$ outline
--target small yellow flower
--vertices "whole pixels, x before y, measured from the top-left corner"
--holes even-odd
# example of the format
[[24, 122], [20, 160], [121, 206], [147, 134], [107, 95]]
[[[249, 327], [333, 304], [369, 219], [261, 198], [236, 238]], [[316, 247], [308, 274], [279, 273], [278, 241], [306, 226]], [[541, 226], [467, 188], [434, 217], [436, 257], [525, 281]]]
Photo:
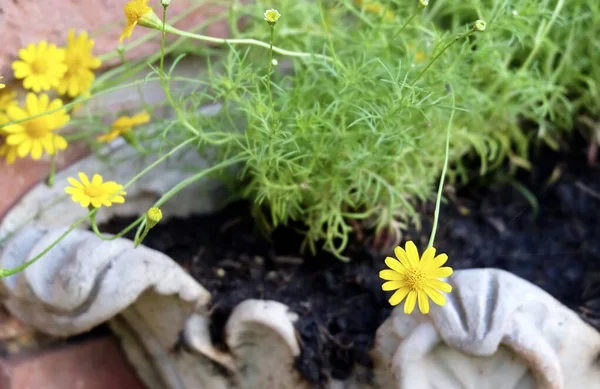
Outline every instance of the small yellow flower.
[[143, 111], [131, 117], [127, 116], [123, 116], [118, 118], [112, 125], [111, 130], [109, 133], [97, 137], [97, 141], [101, 142], [106, 143], [110, 142], [120, 136], [125, 136], [132, 131], [133, 127], [139, 125], [149, 122], [150, 116], [147, 112]]
[[429, 313], [429, 297], [436, 304], [443, 306], [446, 302], [445, 298], [440, 292], [450, 293], [452, 289], [451, 285], [438, 279], [450, 276], [453, 272], [452, 267], [442, 267], [449, 257], [445, 254], [436, 255], [436, 250], [432, 247], [427, 248], [421, 258], [415, 245], [412, 241], [408, 241], [403, 249], [399, 246], [394, 249], [397, 259], [388, 256], [384, 261], [390, 269], [383, 270], [379, 273], [379, 277], [386, 281], [381, 288], [386, 291], [396, 291], [389, 299], [389, 303], [394, 306], [399, 304], [406, 298], [403, 311], [407, 314], [411, 314], [417, 302], [421, 313], [425, 314]]
[[66, 149], [68, 144], [65, 138], [54, 132], [64, 126], [70, 119], [60, 99], [56, 99], [50, 102], [48, 95], [42, 93], [39, 97], [32, 93], [26, 95], [26, 104], [24, 109], [19, 106], [10, 106], [6, 111], [6, 115], [10, 121], [25, 119], [32, 116], [44, 113], [50, 110], [58, 109], [58, 111], [18, 123], [5, 126], [1, 130], [6, 136], [6, 144], [17, 147], [17, 154], [21, 159], [29, 154], [35, 160], [39, 160], [45, 150], [49, 155], [54, 155], [57, 151]]
[[273, 9], [269, 9], [264, 12], [264, 20], [268, 22], [267, 23], [271, 24], [275, 24], [280, 19], [281, 15], [277, 10]]
[[66, 179], [72, 186], [65, 188], [65, 193], [71, 195], [74, 202], [81, 204], [81, 206], [86, 208], [90, 207], [98, 208], [102, 206], [110, 206], [114, 203], [121, 204], [125, 202], [125, 198], [126, 192], [123, 191], [123, 186], [113, 181], [104, 182], [102, 176], [98, 174], [94, 174], [91, 181], [85, 173], [78, 172], [79, 181], [71, 176]]
[[[0, 83], [0, 89], [5, 88], [6, 85], [4, 83]], [[0, 80], [4, 78], [3, 76], [0, 76]]]
[[98, 68], [101, 64], [100, 59], [92, 56], [92, 49], [94, 45], [94, 40], [89, 39], [86, 32], [82, 32], [79, 36], [75, 36], [75, 32], [72, 28], [68, 33], [68, 38], [65, 59], [67, 70], [60, 82], [57, 88], [58, 93], [62, 95], [67, 94], [72, 98], [77, 96], [89, 90], [95, 78], [94, 73], [91, 71]]
[[152, 8], [148, 6], [148, 0], [130, 0], [124, 7], [124, 13], [127, 20], [127, 24], [120, 37], [120, 42], [122, 43], [124, 39], [130, 37], [134, 28], [138, 24], [150, 28], [161, 29], [162, 25], [162, 21], [157, 17]]
[[0, 92], [0, 113], [5, 112], [8, 107], [18, 105], [18, 102], [16, 98], [17, 96], [16, 92], [8, 88], [1, 91]]
[[12, 65], [16, 79], [23, 79], [23, 84], [24, 88], [33, 90], [35, 92], [45, 91], [58, 86], [61, 79], [67, 70], [67, 66], [64, 62], [65, 58], [65, 50], [58, 48], [53, 44], [49, 44], [45, 41], [41, 41], [38, 45], [32, 44], [23, 49], [19, 50], [19, 57], [21, 60], [15, 61]]

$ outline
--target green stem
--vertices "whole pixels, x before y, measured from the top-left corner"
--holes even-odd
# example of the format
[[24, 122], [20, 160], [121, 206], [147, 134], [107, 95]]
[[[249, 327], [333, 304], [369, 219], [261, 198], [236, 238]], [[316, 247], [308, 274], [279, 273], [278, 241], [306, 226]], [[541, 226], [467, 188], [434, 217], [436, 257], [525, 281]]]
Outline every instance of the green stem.
[[169, 27], [166, 23], [167, 7], [163, 7], [161, 37], [161, 51], [159, 75], [164, 92], [168, 102], [173, 107], [180, 122], [196, 136], [201, 136], [200, 131], [190, 124], [187, 120], [183, 112], [173, 99], [170, 88], [170, 80], [167, 79], [164, 73], [164, 57], [165, 53], [166, 31]]
[[0, 269], [0, 278], [6, 277], [15, 274], [24, 270], [33, 264], [38, 260], [45, 255], [59, 243], [63, 239], [71, 232], [81, 224], [88, 218], [88, 214], [70, 226], [66, 231], [47, 247], [39, 253], [33, 258], [16, 267], [8, 269]]
[[446, 176], [449, 159], [450, 140], [450, 136], [451, 128], [455, 111], [455, 97], [454, 93], [452, 89], [450, 89], [452, 94], [452, 100], [453, 108], [448, 122], [446, 134], [445, 155], [444, 163], [439, 184], [436, 198], [436, 202], [434, 214], [434, 218], [432, 230], [428, 244], [428, 247], [433, 247], [434, 242], [438, 224], [441, 204], [441, 200], [443, 189], [445, 177]]
[[419, 6], [417, 12], [414, 13], [402, 26], [398, 32], [393, 36], [392, 41], [394, 41], [402, 32], [410, 23], [421, 11], [421, 10], [425, 8]]
[[163, 8], [162, 22], [163, 22], [162, 26], [161, 35], [161, 49], [159, 69], [159, 75], [161, 79], [161, 83], [164, 82], [164, 65], [165, 47], [165, 43], [166, 33], [165, 29], [166, 21], [167, 10], [168, 6], [164, 5]]
[[153, 206], [159, 208], [169, 200], [170, 198], [183, 189], [194, 182], [213, 172], [235, 164], [243, 161], [245, 159], [242, 157], [238, 157], [233, 159], [227, 160], [215, 165], [196, 174], [187, 178], [179, 183], [174, 187], [162, 196]]
[[96, 216], [98, 209], [97, 207], [89, 216], [90, 224], [93, 231], [97, 237], [104, 241], [111, 241], [120, 238], [125, 235], [144, 220], [144, 216], [140, 217], [126, 227], [117, 234], [113, 235], [105, 235], [100, 232], [96, 220]]
[[271, 76], [273, 64], [272, 65], [273, 57], [273, 52], [274, 30], [274, 25], [269, 25], [270, 30], [269, 57], [268, 70], [267, 87], [270, 103], [271, 112], [273, 113], [274, 108], [271, 87]]
[[458, 36], [443, 47], [431, 60], [421, 71], [413, 82], [414, 86], [421, 77], [436, 61], [444, 52], [456, 42], [469, 36], [473, 34], [476, 30], [472, 29]]
[[[165, 26], [167, 32], [185, 37], [213, 43], [224, 44], [241, 44], [252, 45], [270, 49], [272, 45], [255, 39], [247, 38], [249, 39], [225, 39], [212, 37], [183, 31], [169, 25]], [[303, 52], [292, 51], [273, 46], [272, 51], [285, 56], [294, 57], [311, 57], [320, 58], [329, 61], [333, 61], [332, 58], [325, 55]]]
[[181, 149], [195, 140], [193, 137], [184, 141], [164, 155], [148, 166], [130, 180], [124, 185], [123, 189], [127, 188], [141, 177], [168, 158], [169, 157], [177, 152]]
[[56, 163], [57, 153], [56, 153], [52, 155], [50, 168], [49, 175], [46, 182], [47, 186], [51, 187], [54, 185], [56, 173]]

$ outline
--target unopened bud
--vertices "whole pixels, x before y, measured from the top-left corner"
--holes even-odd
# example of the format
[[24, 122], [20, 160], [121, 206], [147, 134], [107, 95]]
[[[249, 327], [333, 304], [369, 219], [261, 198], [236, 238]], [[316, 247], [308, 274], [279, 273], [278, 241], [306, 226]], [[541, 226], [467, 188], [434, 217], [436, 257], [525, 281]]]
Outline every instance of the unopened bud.
[[269, 25], [275, 25], [281, 16], [281, 15], [277, 10], [273, 9], [270, 9], [265, 11], [264, 16], [265, 22], [266, 20]]
[[419, 5], [423, 8], [427, 7], [429, 4], [429, 0], [419, 0]]
[[157, 207], [152, 207], [147, 211], [146, 216], [147, 221], [146, 222], [147, 228], [150, 229], [157, 225], [161, 220], [162, 218], [162, 211]]
[[474, 31], [482, 32], [485, 31], [487, 25], [485, 21], [480, 19], [475, 22], [473, 28]]
[[271, 63], [272, 63], [273, 66], [278, 66], [278, 60], [276, 59], [272, 59]]
[[171, 0], [161, 0], [161, 5], [162, 3], [163, 7], [168, 7], [170, 4]]

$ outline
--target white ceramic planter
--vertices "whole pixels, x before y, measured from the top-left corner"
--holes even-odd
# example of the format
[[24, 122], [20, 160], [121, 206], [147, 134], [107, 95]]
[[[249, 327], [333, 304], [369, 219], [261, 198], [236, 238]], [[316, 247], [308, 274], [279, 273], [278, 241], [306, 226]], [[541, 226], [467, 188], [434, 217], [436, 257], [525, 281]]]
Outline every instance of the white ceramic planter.
[[[130, 360], [147, 386], [152, 389], [312, 388], [295, 370], [292, 362], [301, 352], [293, 324], [297, 316], [284, 305], [274, 301], [247, 300], [235, 308], [225, 327], [228, 352], [214, 348], [209, 335], [209, 293], [172, 260], [163, 254], [144, 247], [136, 248], [126, 238], [104, 243], [87, 230], [76, 230], [44, 257], [24, 272], [0, 280], [0, 289], [4, 305], [12, 314], [41, 331], [57, 336], [73, 336], [107, 321], [119, 337]], [[375, 362], [375, 378], [372, 384], [359, 383], [357, 379], [329, 383], [329, 388], [442, 389], [600, 389], [600, 334], [539, 288], [506, 272], [493, 269], [457, 271], [449, 281], [455, 287], [446, 306], [433, 308], [429, 315], [404, 315], [399, 307], [378, 330], [373, 355]], [[112, 155], [130, 159], [130, 163], [116, 166], [110, 171], [94, 157], [86, 158], [58, 175], [54, 189], [40, 184], [27, 194], [7, 215], [0, 225], [0, 237], [10, 237], [0, 248], [0, 266], [5, 268], [18, 265], [44, 248], [70, 224], [85, 213], [82, 208], [68, 199], [60, 200], [67, 177], [79, 171], [104, 173], [109, 178], [125, 182], [141, 163], [129, 147], [121, 145], [108, 150]], [[180, 164], [166, 163], [128, 189], [127, 206], [107, 208], [98, 214], [101, 221], [116, 215], [140, 214], [162, 193], [189, 174], [179, 169]], [[166, 216], [213, 211], [222, 195], [217, 181], [206, 180], [188, 189], [163, 210]], [[15, 234], [10, 234], [32, 214], [38, 217]], [[194, 153], [188, 153], [189, 163], [204, 164]]]

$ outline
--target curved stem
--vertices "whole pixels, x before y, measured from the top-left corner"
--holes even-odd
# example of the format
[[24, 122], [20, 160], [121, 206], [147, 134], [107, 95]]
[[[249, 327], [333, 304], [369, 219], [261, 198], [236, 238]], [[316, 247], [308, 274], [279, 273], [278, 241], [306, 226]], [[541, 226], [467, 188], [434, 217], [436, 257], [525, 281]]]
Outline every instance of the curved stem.
[[[213, 43], [224, 44], [241, 44], [252, 45], [270, 49], [271, 45], [267, 43], [251, 38], [243, 39], [229, 39], [217, 38], [204, 35], [187, 32], [166, 24], [165, 28], [167, 32], [178, 35], [190, 38]], [[285, 56], [294, 57], [311, 57], [320, 58], [329, 61], [333, 61], [332, 58], [325, 55], [305, 52], [300, 52], [287, 50], [274, 46], [272, 47], [272, 51]]]
[[74, 223], [62, 234], [54, 241], [47, 247], [39, 253], [33, 258], [16, 267], [7, 269], [0, 269], [0, 278], [6, 277], [15, 274], [24, 270], [33, 264], [38, 260], [45, 255], [52, 249], [70, 233], [87, 219], [89, 215], [86, 215]]
[[450, 89], [452, 96], [452, 103], [453, 105], [451, 114], [448, 122], [446, 134], [445, 155], [444, 163], [439, 184], [436, 198], [436, 202], [434, 214], [434, 218], [432, 230], [428, 244], [428, 247], [432, 247], [434, 243], [436, 233], [438, 224], [440, 210], [442, 193], [449, 160], [449, 154], [450, 136], [451, 128], [455, 111], [455, 96], [451, 87]]
[[395, 35], [393, 36], [392, 41], [396, 39], [402, 32], [410, 23], [424, 8], [424, 7], [419, 6], [417, 12], [416, 12], [406, 21]]
[[454, 39], [444, 46], [431, 60], [421, 71], [413, 82], [413, 85], [417, 84], [416, 83], [421, 77], [446, 50], [450, 47], [456, 42], [471, 35], [476, 31], [472, 29], [460, 35], [459, 35]]

